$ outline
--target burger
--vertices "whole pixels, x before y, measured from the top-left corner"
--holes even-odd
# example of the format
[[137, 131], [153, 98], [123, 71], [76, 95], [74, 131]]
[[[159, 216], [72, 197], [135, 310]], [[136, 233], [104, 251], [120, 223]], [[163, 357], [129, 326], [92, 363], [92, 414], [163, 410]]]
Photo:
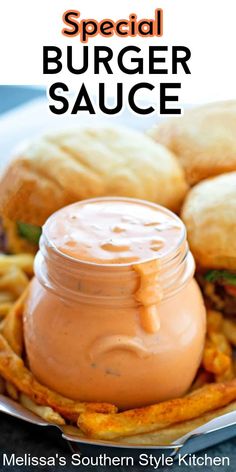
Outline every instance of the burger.
[[236, 100], [231, 100], [208, 104], [192, 108], [185, 111], [184, 115], [178, 118], [170, 118], [160, 123], [149, 131], [149, 134], [159, 143], [165, 146], [176, 155], [185, 172], [186, 177], [189, 184], [193, 185], [207, 178], [236, 170]]
[[206, 302], [208, 307], [214, 309], [219, 310], [229, 316], [236, 317], [236, 172], [230, 172], [201, 182], [190, 190], [182, 208], [182, 218], [187, 228], [188, 238], [189, 243], [197, 264], [197, 277], [205, 296]]

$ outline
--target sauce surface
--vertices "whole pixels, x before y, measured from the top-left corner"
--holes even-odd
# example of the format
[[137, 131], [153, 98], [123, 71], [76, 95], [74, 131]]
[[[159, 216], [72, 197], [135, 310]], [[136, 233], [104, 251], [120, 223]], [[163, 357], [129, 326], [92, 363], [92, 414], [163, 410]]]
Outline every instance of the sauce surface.
[[133, 200], [110, 199], [106, 201], [97, 200], [81, 203], [77, 203], [64, 208], [53, 215], [46, 224], [46, 231], [51, 242], [59, 251], [71, 257], [83, 261], [101, 264], [125, 264], [139, 262], [151, 259], [162, 257], [177, 246], [183, 235], [183, 226], [176, 216], [161, 208]]

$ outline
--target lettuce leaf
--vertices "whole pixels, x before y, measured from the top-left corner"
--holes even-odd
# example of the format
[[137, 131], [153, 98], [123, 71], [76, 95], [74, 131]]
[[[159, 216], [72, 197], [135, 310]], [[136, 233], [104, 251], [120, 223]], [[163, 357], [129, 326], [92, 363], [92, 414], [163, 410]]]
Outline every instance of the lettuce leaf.
[[204, 276], [205, 279], [210, 282], [218, 282], [222, 284], [223, 285], [232, 285], [236, 286], [236, 273], [231, 272], [226, 270], [209, 270]]
[[25, 239], [29, 242], [33, 244], [38, 245], [40, 236], [42, 231], [40, 227], [33, 225], [20, 222], [17, 222], [17, 228], [19, 236]]

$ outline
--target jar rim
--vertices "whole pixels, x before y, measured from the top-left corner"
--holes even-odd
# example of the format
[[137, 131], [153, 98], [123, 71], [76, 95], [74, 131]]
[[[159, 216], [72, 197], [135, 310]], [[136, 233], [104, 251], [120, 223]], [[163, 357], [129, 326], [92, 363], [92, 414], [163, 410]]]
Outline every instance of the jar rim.
[[[41, 282], [44, 287], [54, 292], [60, 291], [60, 297], [63, 289], [63, 297], [79, 299], [84, 303], [91, 298], [91, 291], [96, 303], [103, 303], [105, 301], [118, 299], [123, 302], [130, 299], [138, 288], [140, 281], [134, 266], [140, 265], [155, 261], [159, 261], [159, 283], [164, 295], [163, 300], [173, 295], [190, 280], [193, 275], [195, 267], [193, 258], [189, 250], [186, 238], [186, 229], [183, 223], [178, 216], [166, 208], [151, 202], [147, 202], [144, 200], [121, 197], [98, 197], [100, 198], [89, 199], [73, 204], [76, 205], [84, 205], [84, 203], [109, 202], [109, 201], [138, 203], [146, 206], [150, 208], [154, 208], [171, 217], [172, 221], [176, 221], [181, 230], [176, 243], [171, 245], [164, 254], [158, 255], [147, 259], [143, 259], [126, 263], [99, 263], [76, 258], [66, 254], [58, 249], [54, 243], [50, 240], [50, 231], [47, 235], [47, 225], [50, 220], [56, 216], [60, 210], [52, 215], [45, 223], [40, 241], [40, 251], [36, 257], [35, 262], [35, 272], [36, 276]], [[114, 277], [120, 279], [125, 280], [126, 289], [120, 294], [120, 285], [112, 287], [112, 291], [108, 290]], [[105, 295], [100, 295], [100, 279], [102, 271], [102, 287], [107, 286]]]
[[184, 224], [178, 216], [170, 210], [156, 203], [140, 199], [128, 197], [112, 197], [106, 196], [104, 197], [99, 197], [82, 200], [68, 205], [70, 207], [83, 205], [89, 203], [116, 201], [135, 203], [156, 209], [165, 214], [169, 215], [173, 219], [180, 224], [181, 230], [181, 236], [176, 246], [167, 250], [165, 254], [160, 257], [156, 256], [150, 258], [142, 259], [136, 262], [118, 263], [100, 263], [92, 261], [88, 261], [73, 257], [59, 250], [50, 240], [47, 234], [47, 226], [52, 219], [55, 218], [62, 209], [58, 210], [51, 215], [44, 224], [42, 229], [43, 229], [40, 241], [46, 243], [46, 246], [53, 250], [54, 254], [62, 259], [66, 260], [73, 265], [77, 265], [81, 264], [81, 267], [102, 268], [110, 269], [110, 271], [125, 268], [130, 269], [136, 264], [144, 264], [156, 260], [162, 260], [162, 265], [173, 259], [186, 241], [186, 229]]

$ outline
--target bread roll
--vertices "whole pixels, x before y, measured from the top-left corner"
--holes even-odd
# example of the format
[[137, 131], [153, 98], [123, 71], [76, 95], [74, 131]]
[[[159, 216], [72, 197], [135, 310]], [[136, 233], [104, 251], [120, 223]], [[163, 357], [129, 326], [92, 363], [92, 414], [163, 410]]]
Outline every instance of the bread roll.
[[188, 238], [189, 244], [198, 265], [203, 268], [236, 270], [236, 172], [232, 172], [203, 181], [195, 186], [189, 193], [184, 204], [182, 211], [182, 218], [187, 228]]
[[153, 128], [149, 133], [156, 141], [168, 147], [178, 158], [185, 171], [188, 182], [192, 185], [206, 178], [227, 172], [236, 170], [236, 101], [227, 101], [210, 104], [185, 111], [185, 114], [181, 117], [170, 119]]
[[41, 226], [49, 216], [58, 209], [70, 203], [84, 199], [101, 196], [124, 196], [150, 200], [165, 206], [177, 212], [187, 191], [187, 186], [183, 172], [175, 157], [172, 153], [142, 133], [121, 128], [111, 128], [93, 128], [72, 130], [44, 136], [30, 144], [17, 158], [6, 171], [0, 183], [0, 210], [3, 215], [14, 221], [21, 221]]

